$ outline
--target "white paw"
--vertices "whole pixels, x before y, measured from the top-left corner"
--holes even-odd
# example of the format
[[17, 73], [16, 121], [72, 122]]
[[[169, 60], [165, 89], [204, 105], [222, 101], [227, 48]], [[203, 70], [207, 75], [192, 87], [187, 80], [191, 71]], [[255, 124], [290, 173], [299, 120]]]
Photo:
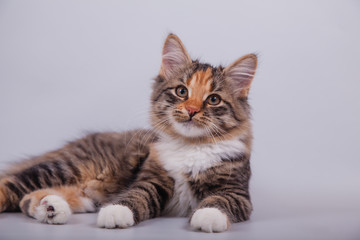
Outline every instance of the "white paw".
[[98, 215], [97, 222], [98, 227], [113, 228], [119, 227], [120, 228], [124, 228], [135, 225], [134, 224], [134, 219], [132, 211], [127, 207], [122, 205], [108, 205], [108, 206], [101, 208]]
[[202, 231], [211, 233], [212, 232], [222, 232], [228, 229], [229, 225], [228, 217], [218, 209], [216, 208], [201, 208], [203, 209], [198, 209], [193, 215], [190, 222], [191, 227], [195, 230], [200, 230]]
[[49, 195], [45, 197], [40, 201], [40, 205], [35, 208], [35, 212], [34, 217], [38, 220], [45, 223], [52, 224], [62, 224], [66, 223], [72, 213], [68, 203], [61, 197], [56, 195]]

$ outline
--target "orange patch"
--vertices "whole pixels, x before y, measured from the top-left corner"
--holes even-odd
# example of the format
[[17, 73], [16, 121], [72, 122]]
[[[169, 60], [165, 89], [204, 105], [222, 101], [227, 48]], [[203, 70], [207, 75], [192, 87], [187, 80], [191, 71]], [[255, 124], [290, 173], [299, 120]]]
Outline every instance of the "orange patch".
[[212, 89], [211, 82], [212, 84], [212, 73], [211, 68], [209, 68], [205, 71], [201, 71], [195, 72], [192, 76], [192, 77], [187, 80], [187, 85], [189, 92], [189, 96], [188, 100], [183, 103], [184, 107], [186, 108], [188, 107], [200, 110], [206, 97], [211, 93]]

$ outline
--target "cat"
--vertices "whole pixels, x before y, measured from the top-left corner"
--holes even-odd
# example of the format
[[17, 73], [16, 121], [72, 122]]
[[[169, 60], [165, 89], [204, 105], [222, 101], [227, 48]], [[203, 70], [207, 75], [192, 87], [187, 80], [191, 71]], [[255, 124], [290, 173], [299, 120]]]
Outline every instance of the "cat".
[[121, 133], [111, 132], [95, 133], [69, 143], [60, 149], [16, 164], [1, 175], [0, 182], [0, 212], [21, 210], [25, 214], [42, 222], [50, 224], [63, 224], [67, 222], [72, 213], [93, 212], [98, 210], [97, 225], [102, 228], [126, 228], [145, 220], [163, 215], [189, 217], [191, 229], [207, 232], [222, 232], [228, 229], [231, 223], [248, 220], [252, 211], [252, 206], [249, 193], [250, 159], [252, 144], [252, 133], [248, 100], [249, 91], [257, 66], [257, 57], [253, 53], [243, 56], [227, 67], [215, 67], [191, 59], [180, 39], [175, 34], [169, 34], [165, 41], [162, 52], [162, 61], [159, 75], [154, 79], [150, 113], [152, 130], [134, 130]]

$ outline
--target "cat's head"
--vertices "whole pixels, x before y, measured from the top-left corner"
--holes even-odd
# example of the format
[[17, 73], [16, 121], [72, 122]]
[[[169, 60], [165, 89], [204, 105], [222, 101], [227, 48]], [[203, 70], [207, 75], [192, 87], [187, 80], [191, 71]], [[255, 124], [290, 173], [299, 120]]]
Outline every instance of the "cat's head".
[[180, 137], [187, 140], [204, 141], [217, 141], [231, 138], [250, 131], [250, 114], [247, 99], [251, 83], [255, 73], [257, 65], [257, 59], [256, 55], [250, 54], [244, 56], [225, 68], [221, 66], [215, 67], [192, 60], [189, 56], [184, 46], [181, 41], [176, 35], [170, 34], [167, 38], [163, 48], [161, 70], [154, 83], [152, 96], [151, 119], [153, 127], [159, 131], [175, 137]]

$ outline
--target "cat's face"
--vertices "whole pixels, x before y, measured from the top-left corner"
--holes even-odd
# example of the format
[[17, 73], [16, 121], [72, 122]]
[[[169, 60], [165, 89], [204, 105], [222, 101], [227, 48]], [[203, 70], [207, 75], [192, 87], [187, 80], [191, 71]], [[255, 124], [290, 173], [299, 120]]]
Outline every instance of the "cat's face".
[[215, 141], [229, 139], [233, 135], [237, 135], [242, 131], [249, 127], [249, 107], [247, 103], [247, 96], [249, 89], [256, 67], [256, 55], [247, 55], [235, 62], [227, 68], [219, 67], [215, 68], [207, 64], [202, 64], [196, 61], [192, 61], [188, 55], [179, 38], [174, 35], [169, 35], [165, 43], [163, 51], [162, 67], [159, 75], [156, 79], [153, 87], [151, 117], [154, 128], [170, 135], [187, 139], [207, 141], [205, 140]]

